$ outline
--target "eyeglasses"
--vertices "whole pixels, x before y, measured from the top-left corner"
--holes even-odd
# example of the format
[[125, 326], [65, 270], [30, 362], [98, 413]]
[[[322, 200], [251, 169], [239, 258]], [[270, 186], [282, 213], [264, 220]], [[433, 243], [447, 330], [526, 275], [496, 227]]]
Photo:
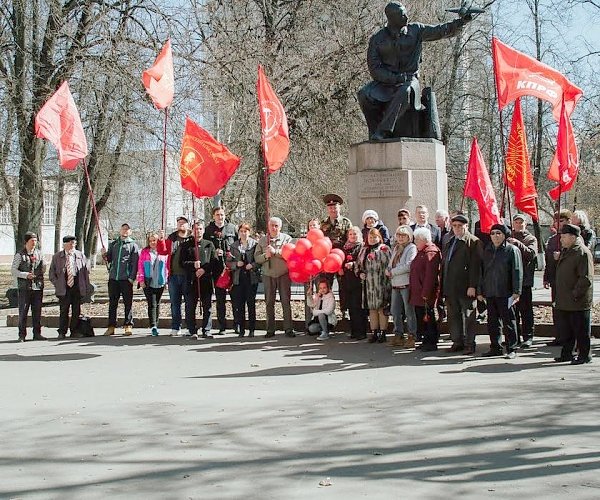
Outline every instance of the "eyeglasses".
[[491, 231], [490, 234], [490, 236], [495, 236], [504, 234], [500, 231]]

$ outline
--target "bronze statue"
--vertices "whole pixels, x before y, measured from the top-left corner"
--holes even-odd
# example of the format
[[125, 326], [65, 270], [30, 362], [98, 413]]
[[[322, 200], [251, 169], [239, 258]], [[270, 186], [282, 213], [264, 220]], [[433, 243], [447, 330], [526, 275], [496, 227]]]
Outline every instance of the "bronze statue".
[[384, 8], [388, 24], [370, 38], [367, 57], [368, 68], [373, 80], [362, 88], [358, 94], [358, 100], [368, 125], [370, 140], [378, 141], [398, 137], [432, 137], [440, 139], [439, 126], [434, 94], [428, 89], [422, 93], [419, 78], [419, 67], [421, 60], [422, 42], [438, 40], [456, 35], [465, 24], [472, 19], [472, 13], [479, 13], [479, 9], [464, 8], [456, 9], [460, 17], [451, 22], [437, 25], [427, 25], [419, 23], [409, 23], [406, 8], [401, 4], [392, 1]]

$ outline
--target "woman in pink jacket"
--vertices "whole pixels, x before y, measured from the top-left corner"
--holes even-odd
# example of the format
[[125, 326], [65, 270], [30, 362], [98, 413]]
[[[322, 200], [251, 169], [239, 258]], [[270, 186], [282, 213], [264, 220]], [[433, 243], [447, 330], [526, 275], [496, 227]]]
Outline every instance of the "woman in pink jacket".
[[157, 249], [158, 237], [158, 233], [150, 233], [147, 237], [147, 243], [146, 247], [142, 249], [138, 263], [138, 273], [137, 275], [138, 287], [142, 287], [148, 303], [148, 316], [151, 328], [151, 334], [156, 337], [159, 333], [158, 328], [159, 310], [160, 302], [168, 276], [167, 256], [158, 254]]

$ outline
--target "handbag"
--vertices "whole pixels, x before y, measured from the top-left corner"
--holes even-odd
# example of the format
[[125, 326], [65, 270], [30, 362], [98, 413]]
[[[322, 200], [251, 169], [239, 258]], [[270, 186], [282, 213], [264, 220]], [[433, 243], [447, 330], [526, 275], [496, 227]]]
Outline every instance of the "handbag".
[[232, 274], [230, 268], [225, 268], [221, 275], [218, 278], [215, 283], [215, 286], [222, 289], [227, 290], [231, 289], [233, 282]]

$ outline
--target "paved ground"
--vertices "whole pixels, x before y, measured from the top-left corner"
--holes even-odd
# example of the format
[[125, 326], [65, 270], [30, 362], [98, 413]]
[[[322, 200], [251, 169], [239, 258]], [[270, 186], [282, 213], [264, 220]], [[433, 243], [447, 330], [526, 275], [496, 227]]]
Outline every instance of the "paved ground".
[[[599, 394], [600, 342], [594, 340], [595, 363], [582, 366], [556, 365], [550, 361], [557, 349], [540, 346], [514, 360], [472, 358], [443, 354], [427, 356], [365, 343], [353, 343], [337, 338], [321, 345], [309, 337], [240, 340], [232, 336], [210, 341], [148, 337], [135, 330], [133, 337], [95, 338], [83, 341], [14, 342], [15, 330], [0, 327], [0, 498], [57, 499], [153, 498], [164, 499], [246, 499], [539, 498], [600, 499], [600, 457]], [[329, 477], [332, 486], [318, 486]]]

